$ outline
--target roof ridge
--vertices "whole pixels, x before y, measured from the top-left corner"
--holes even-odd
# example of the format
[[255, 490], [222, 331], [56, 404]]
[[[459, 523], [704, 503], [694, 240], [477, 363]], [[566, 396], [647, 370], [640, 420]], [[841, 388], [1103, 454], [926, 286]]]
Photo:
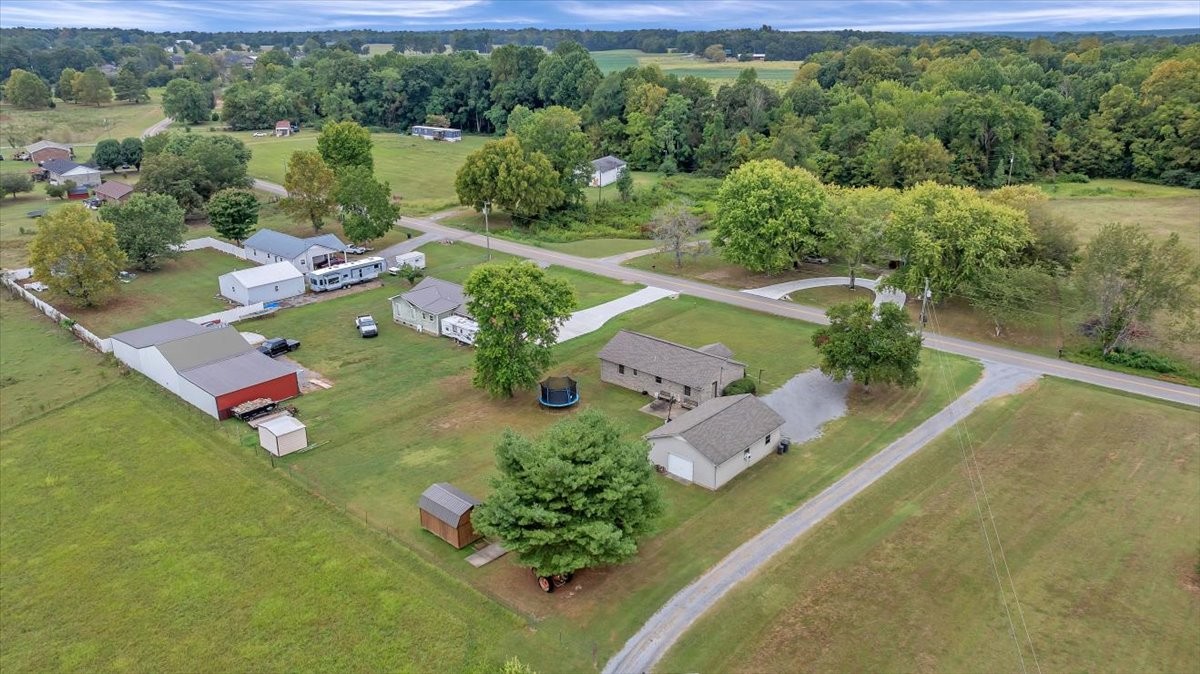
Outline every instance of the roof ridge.
[[621, 331], [647, 338], [658, 342], [688, 350], [708, 357], [717, 359], [722, 361], [745, 365], [744, 363], [725, 357], [720, 356], [700, 350], [700, 349], [691, 347], [674, 342], [655, 336], [627, 329], [622, 329]]

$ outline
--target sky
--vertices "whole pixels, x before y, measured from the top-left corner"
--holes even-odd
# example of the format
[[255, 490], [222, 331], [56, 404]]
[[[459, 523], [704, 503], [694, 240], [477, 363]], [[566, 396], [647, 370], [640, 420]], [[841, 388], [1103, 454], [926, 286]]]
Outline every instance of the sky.
[[0, 27], [106, 27], [139, 28], [152, 31], [251, 31], [260, 30], [305, 31], [363, 28], [383, 30], [443, 30], [457, 28], [565, 28], [607, 30], [638, 28], [670, 28], [692, 30], [770, 26], [782, 30], [827, 30], [850, 29], [919, 32], [966, 31], [1098, 31], [1164, 29], [1200, 29], [1200, 0], [583, 0], [0, 0]]

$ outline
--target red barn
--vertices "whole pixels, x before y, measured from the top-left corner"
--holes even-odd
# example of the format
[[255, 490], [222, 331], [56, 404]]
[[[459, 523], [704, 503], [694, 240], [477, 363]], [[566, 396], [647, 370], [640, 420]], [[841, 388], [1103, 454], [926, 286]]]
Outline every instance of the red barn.
[[68, 160], [73, 157], [73, 152], [71, 146], [50, 141], [42, 140], [27, 146], [25, 150], [28, 155], [30, 160], [38, 164], [53, 159], [59, 159]]

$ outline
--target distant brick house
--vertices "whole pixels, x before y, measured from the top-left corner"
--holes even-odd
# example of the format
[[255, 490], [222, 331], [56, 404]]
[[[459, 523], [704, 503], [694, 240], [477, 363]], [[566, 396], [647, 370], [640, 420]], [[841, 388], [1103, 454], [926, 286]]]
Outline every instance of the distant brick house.
[[70, 160], [73, 156], [73, 149], [68, 145], [45, 140], [40, 140], [26, 147], [25, 150], [32, 162], [39, 164], [46, 161], [54, 159]]
[[649, 395], [671, 394], [686, 407], [694, 407], [709, 399], [719, 397], [727, 384], [745, 376], [745, 364], [732, 359], [732, 352], [719, 342], [696, 349], [640, 333], [622, 329], [599, 352], [601, 380]]

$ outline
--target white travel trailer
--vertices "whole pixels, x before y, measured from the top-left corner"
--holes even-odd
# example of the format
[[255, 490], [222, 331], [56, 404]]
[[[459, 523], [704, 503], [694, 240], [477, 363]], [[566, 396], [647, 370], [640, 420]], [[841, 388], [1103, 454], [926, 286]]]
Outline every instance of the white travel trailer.
[[313, 292], [320, 292], [338, 289], [369, 281], [378, 277], [385, 271], [385, 262], [383, 258], [375, 256], [335, 265], [307, 273], [306, 277], [310, 288]]
[[402, 254], [396, 256], [396, 263], [397, 267], [403, 267], [407, 266], [422, 270], [426, 268], [426, 258], [425, 253], [416, 251]]
[[479, 327], [475, 321], [465, 317], [456, 315], [452, 315], [441, 320], [441, 329], [442, 335], [448, 337], [465, 345], [473, 346]]

